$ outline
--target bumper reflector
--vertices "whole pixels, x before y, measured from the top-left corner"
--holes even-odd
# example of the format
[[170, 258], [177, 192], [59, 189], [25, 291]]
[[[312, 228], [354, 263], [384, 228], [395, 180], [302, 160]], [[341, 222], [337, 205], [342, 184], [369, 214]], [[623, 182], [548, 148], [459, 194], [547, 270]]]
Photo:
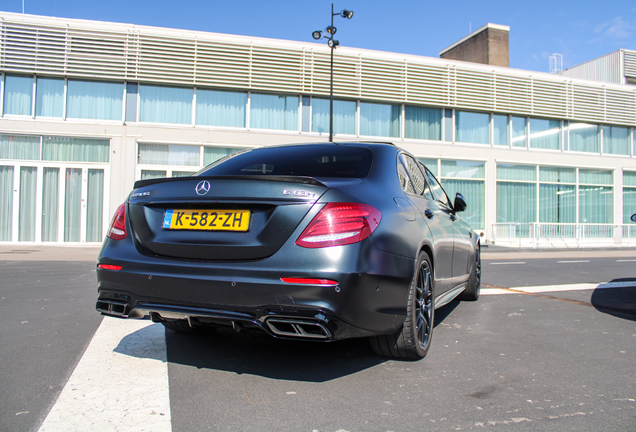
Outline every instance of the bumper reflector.
[[318, 285], [322, 285], [333, 286], [338, 285], [338, 282], [336, 281], [325, 279], [301, 278], [281, 278], [281, 281], [291, 284], [297, 284]]
[[105, 264], [98, 264], [97, 268], [102, 269], [109, 270], [113, 270], [117, 271], [122, 269], [122, 266]]

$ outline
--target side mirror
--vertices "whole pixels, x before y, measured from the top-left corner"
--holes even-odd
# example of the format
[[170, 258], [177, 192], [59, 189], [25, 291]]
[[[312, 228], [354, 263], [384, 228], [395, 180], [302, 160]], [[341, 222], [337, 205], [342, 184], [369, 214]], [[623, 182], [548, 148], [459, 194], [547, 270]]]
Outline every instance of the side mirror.
[[453, 208], [455, 212], [462, 212], [466, 210], [467, 206], [466, 200], [465, 199], [461, 193], [457, 193], [454, 201]]
[[631, 219], [632, 222], [636, 222], [636, 214], [633, 214], [630, 219]]

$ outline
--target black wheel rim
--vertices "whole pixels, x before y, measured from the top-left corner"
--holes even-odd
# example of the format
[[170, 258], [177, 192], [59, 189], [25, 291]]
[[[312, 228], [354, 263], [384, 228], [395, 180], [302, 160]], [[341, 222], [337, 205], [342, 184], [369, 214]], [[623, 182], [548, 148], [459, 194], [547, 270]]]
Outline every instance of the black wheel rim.
[[420, 347], [424, 348], [429, 344], [433, 322], [433, 315], [431, 281], [431, 275], [428, 263], [425, 260], [419, 268], [416, 289], [416, 328], [418, 340]]

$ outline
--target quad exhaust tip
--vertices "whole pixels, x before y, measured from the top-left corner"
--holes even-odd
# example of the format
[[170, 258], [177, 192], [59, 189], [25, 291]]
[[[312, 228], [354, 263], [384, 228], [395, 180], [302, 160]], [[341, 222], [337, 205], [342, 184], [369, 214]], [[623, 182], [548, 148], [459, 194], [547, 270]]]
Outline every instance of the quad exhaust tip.
[[279, 336], [301, 338], [324, 339], [328, 339], [332, 337], [330, 331], [321, 322], [276, 318], [269, 318], [266, 322], [270, 330], [275, 334]]
[[128, 305], [126, 303], [109, 300], [100, 299], [96, 305], [96, 310], [102, 313], [114, 316], [124, 316]]

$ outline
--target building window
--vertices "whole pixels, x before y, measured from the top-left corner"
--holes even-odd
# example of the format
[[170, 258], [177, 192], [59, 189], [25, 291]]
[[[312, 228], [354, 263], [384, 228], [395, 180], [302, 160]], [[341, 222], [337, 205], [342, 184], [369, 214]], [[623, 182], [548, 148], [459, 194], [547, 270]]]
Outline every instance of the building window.
[[511, 120], [511, 127], [512, 147], [527, 147], [527, 119], [524, 117], [517, 117], [513, 116]]
[[211, 146], [204, 146], [203, 165], [206, 166], [234, 153], [244, 150], [244, 148], [236, 148], [234, 147], [230, 148]]
[[31, 116], [32, 112], [33, 77], [23, 76], [19, 76], [5, 75], [3, 114], [16, 115]]
[[37, 117], [50, 117], [63, 118], [64, 93], [64, 79], [50, 78], [44, 78], [38, 77], [36, 83], [36, 92], [35, 115]]
[[613, 202], [613, 172], [602, 170], [589, 170], [579, 169], [579, 185], [578, 189], [579, 197], [579, 223], [588, 223], [609, 224], [613, 223], [613, 211], [614, 207]]
[[438, 159], [434, 159], [418, 158], [418, 159], [434, 176], [439, 177], [438, 172]]
[[405, 138], [411, 139], [432, 140], [442, 140], [442, 122], [443, 110], [436, 108], [419, 107], [406, 105], [405, 108]]
[[212, 90], [197, 88], [196, 93], [196, 118], [195, 123], [199, 125], [229, 127], [245, 128], [246, 123], [247, 92]]
[[632, 214], [636, 214], [636, 172], [631, 172], [625, 171], [623, 174], [623, 223], [626, 224], [632, 223], [631, 222], [630, 218]]
[[486, 144], [490, 144], [490, 114], [472, 112], [456, 111], [456, 141], [464, 143]]
[[66, 117], [77, 119], [118, 120], [122, 121], [123, 97], [123, 83], [119, 83], [95, 81], [71, 80], [69, 78], [67, 93], [67, 108]]
[[599, 139], [599, 129], [598, 125], [585, 123], [569, 122], [569, 149], [572, 151], [598, 153], [600, 152]]
[[497, 146], [509, 146], [508, 120], [508, 116], [504, 115], [499, 115], [495, 114], [493, 117], [493, 129], [494, 133], [493, 138], [493, 144]]
[[362, 102], [360, 104], [360, 135], [366, 136], [389, 137], [399, 138], [401, 126], [400, 120], [401, 114], [401, 106], [397, 105]]
[[294, 131], [298, 131], [298, 121], [299, 97], [297, 96], [268, 94], [251, 93], [250, 98], [250, 128]]
[[539, 207], [540, 211], [539, 216], [539, 222], [550, 223], [576, 223], [576, 168], [548, 167], [541, 166], [539, 169]]
[[157, 144], [149, 144], [139, 143], [138, 164], [159, 165], [192, 166], [200, 166], [200, 146], [179, 145]]
[[529, 122], [529, 139], [531, 148], [541, 149], [560, 150], [561, 148], [561, 132], [560, 121], [556, 120], [549, 120], [545, 119], [531, 118]]
[[466, 211], [462, 213], [462, 218], [466, 220], [473, 229], [481, 230], [485, 229], [485, 166], [484, 162], [474, 161], [464, 161], [442, 160], [440, 182], [452, 202], [457, 192], [461, 193], [465, 198], [467, 202], [467, 207]]
[[140, 99], [140, 108], [139, 121], [144, 122], [178, 124], [192, 124], [192, 111], [193, 89], [191, 88], [145, 85], [141, 84], [139, 87]]
[[505, 164], [497, 164], [497, 223], [523, 223], [536, 222], [536, 166]]
[[58, 137], [48, 136], [42, 138], [42, 160], [47, 161], [86, 162], [94, 162], [109, 163], [109, 150], [110, 140], [87, 139], [70, 137]]
[[[355, 135], [357, 105], [355, 101], [333, 100], [333, 133], [338, 134]], [[312, 124], [311, 128], [312, 132], [325, 133], [329, 133], [330, 100], [326, 99], [312, 98]]]
[[627, 127], [609, 126], [603, 126], [603, 153], [607, 154], [624, 155], [629, 155], [629, 130]]
[[40, 144], [41, 140], [40, 136], [26, 136], [18, 135], [0, 134], [0, 159], [19, 160], [40, 160]]

